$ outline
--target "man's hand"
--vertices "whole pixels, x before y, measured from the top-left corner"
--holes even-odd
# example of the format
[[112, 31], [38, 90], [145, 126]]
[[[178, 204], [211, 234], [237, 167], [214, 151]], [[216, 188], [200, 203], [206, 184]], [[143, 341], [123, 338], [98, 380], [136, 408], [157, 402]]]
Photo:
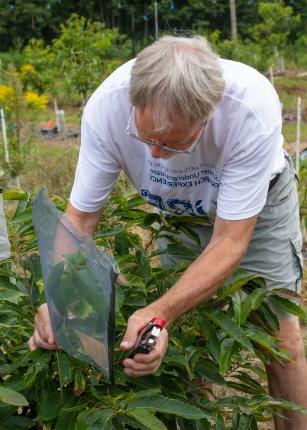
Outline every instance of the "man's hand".
[[41, 348], [50, 350], [59, 349], [59, 348], [55, 341], [55, 338], [52, 331], [51, 325], [48, 308], [46, 302], [40, 306], [36, 315], [35, 316], [35, 324], [33, 336], [29, 339], [28, 344], [30, 351], [32, 351], [38, 348]]
[[[168, 343], [168, 333], [166, 329], [163, 329], [160, 334], [155, 347], [149, 354], [136, 354], [132, 360], [132, 358], [128, 358], [123, 361], [124, 373], [129, 376], [134, 376], [138, 377], [155, 373], [160, 366], [163, 357], [167, 349]], [[120, 346], [121, 350], [131, 350], [134, 346], [138, 335], [138, 331], [148, 323], [155, 317], [161, 317], [149, 307], [147, 307], [134, 312], [129, 318], [126, 332]]]

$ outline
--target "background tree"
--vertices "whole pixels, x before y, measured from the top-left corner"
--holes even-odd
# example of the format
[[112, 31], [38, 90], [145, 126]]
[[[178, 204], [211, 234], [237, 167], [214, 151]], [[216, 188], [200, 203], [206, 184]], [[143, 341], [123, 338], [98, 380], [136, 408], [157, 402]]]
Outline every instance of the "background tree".
[[281, 51], [284, 49], [287, 43], [291, 30], [300, 24], [300, 15], [294, 15], [293, 10], [291, 6], [285, 6], [282, 1], [277, 2], [260, 2], [258, 6], [259, 15], [261, 18], [261, 22], [257, 24], [251, 29], [251, 33], [254, 39], [260, 44], [269, 52], [273, 52], [276, 48]]
[[63, 74], [67, 86], [82, 96], [84, 102], [86, 101], [89, 91], [93, 89], [123, 61], [123, 54], [120, 55], [119, 48], [125, 52], [125, 47], [123, 46], [124, 38], [120, 36], [116, 30], [106, 29], [102, 23], [98, 22], [89, 22], [83, 17], [73, 14], [66, 23], [61, 25], [61, 33], [59, 37], [53, 40], [52, 47], [55, 57], [55, 64], [57, 65], [59, 73]]

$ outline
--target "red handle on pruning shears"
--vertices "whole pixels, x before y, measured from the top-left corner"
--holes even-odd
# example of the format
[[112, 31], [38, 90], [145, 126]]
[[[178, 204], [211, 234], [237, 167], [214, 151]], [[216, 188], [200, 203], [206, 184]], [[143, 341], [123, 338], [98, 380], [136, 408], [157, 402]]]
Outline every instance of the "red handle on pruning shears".
[[145, 354], [149, 354], [151, 350], [155, 347], [156, 343], [161, 331], [165, 325], [166, 321], [160, 318], [153, 318], [151, 321], [141, 328], [138, 332], [138, 337], [135, 345], [128, 358], [132, 358], [138, 353]]

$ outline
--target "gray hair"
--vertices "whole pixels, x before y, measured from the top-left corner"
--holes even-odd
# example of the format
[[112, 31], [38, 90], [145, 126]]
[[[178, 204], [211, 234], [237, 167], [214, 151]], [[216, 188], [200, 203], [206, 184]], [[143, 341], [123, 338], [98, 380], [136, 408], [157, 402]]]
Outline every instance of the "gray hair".
[[200, 36], [184, 37], [164, 36], [151, 45], [142, 50], [138, 55], [132, 68], [129, 94], [131, 103], [137, 108], [142, 110], [147, 106], [152, 107], [156, 128], [160, 131], [166, 129], [171, 125], [174, 118], [179, 115], [186, 123], [193, 125], [208, 118], [210, 114], [221, 99], [225, 85], [217, 55], [211, 49], [206, 39]]

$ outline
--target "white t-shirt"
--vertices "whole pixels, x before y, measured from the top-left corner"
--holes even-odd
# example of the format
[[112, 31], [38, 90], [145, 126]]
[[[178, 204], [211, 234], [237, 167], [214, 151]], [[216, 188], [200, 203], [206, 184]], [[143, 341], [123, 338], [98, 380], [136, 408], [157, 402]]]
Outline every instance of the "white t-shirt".
[[192, 154], [177, 154], [169, 159], [157, 159], [152, 157], [148, 146], [127, 135], [126, 130], [131, 106], [128, 93], [131, 68], [134, 60], [127, 62], [110, 75], [92, 95], [84, 110], [81, 129], [81, 146], [75, 179], [69, 202], [77, 209], [86, 212], [97, 211], [102, 207], [122, 168], [146, 202], [162, 210], [178, 215], [204, 216], [212, 224], [216, 215], [227, 220], [237, 220], [249, 218], [259, 213], [265, 204], [270, 179], [283, 170], [284, 164], [281, 110], [278, 96], [268, 80], [254, 69], [241, 63], [221, 59], [220, 63], [223, 71], [226, 85], [222, 99], [209, 119], [204, 131], [202, 140]]

